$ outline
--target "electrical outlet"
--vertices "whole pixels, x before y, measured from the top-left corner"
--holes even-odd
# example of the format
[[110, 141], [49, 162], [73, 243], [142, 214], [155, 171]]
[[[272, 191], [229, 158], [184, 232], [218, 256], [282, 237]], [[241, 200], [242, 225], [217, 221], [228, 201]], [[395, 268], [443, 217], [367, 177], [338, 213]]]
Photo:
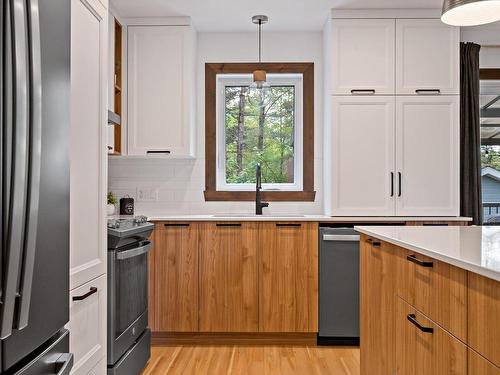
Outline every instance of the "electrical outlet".
[[148, 202], [157, 201], [158, 197], [158, 192], [156, 188], [147, 187], [143, 187], [141, 188], [137, 188], [137, 201], [140, 202]]

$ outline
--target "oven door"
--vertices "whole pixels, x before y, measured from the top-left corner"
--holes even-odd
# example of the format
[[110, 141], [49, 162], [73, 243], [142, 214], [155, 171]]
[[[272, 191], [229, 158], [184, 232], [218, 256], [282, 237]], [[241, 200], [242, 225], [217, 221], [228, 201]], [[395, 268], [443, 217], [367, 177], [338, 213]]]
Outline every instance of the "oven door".
[[151, 241], [143, 241], [108, 252], [108, 357], [108, 365], [114, 365], [119, 359], [137, 340], [146, 328], [148, 324], [148, 253], [152, 246]]

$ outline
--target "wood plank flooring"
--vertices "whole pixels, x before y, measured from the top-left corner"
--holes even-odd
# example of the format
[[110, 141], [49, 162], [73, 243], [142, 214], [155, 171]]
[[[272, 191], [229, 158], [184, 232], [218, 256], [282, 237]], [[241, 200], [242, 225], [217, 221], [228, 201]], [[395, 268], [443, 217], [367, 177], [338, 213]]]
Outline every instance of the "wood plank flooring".
[[188, 375], [192, 374], [201, 375], [207, 374], [214, 375], [310, 375], [359, 375], [359, 349], [354, 347], [258, 346], [204, 346], [184, 345], [182, 346], [153, 346], [150, 360], [142, 375]]

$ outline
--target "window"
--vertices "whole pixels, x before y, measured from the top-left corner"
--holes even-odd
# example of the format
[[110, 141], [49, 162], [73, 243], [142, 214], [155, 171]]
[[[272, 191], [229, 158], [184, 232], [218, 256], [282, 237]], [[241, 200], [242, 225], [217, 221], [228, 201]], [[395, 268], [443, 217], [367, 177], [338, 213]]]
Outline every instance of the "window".
[[[206, 64], [206, 185], [205, 196], [206, 200], [253, 200], [255, 188], [255, 172], [257, 163], [261, 163], [262, 171], [263, 198], [267, 200], [313, 201], [315, 194], [313, 190], [313, 122], [313, 64], [298, 64]], [[268, 72], [267, 81], [270, 87], [265, 104], [247, 88], [252, 82], [252, 71], [260, 67]]]
[[500, 69], [481, 69], [480, 96], [481, 120], [481, 178], [483, 209], [483, 219], [484, 223], [489, 225], [496, 224], [500, 224]]

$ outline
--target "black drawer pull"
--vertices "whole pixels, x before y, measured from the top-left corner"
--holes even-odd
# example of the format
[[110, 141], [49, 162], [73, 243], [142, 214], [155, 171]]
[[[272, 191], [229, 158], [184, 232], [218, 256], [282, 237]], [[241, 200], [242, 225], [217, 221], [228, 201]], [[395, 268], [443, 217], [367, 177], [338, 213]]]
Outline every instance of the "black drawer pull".
[[381, 243], [382, 242], [374, 241], [370, 238], [369, 238], [365, 241], [371, 244], [372, 246], [377, 248], [381, 247]]
[[431, 268], [433, 267], [433, 262], [429, 262], [420, 260], [416, 258], [416, 255], [408, 255], [407, 258], [407, 260], [418, 265], [422, 267]]
[[87, 298], [96, 293], [97, 293], [98, 289], [97, 287], [90, 287], [90, 291], [82, 295], [78, 296], [73, 296], [72, 299], [74, 301], [81, 301]]
[[408, 314], [407, 317], [408, 321], [409, 321], [413, 324], [420, 330], [423, 332], [428, 333], [433, 333], [434, 329], [431, 327], [425, 327], [419, 324], [416, 318], [415, 314]]
[[275, 223], [276, 227], [301, 227], [301, 224], [299, 223]]
[[351, 89], [351, 94], [375, 94], [376, 92], [376, 90], [372, 89], [353, 89], [352, 91]]
[[435, 94], [439, 94], [441, 93], [440, 89], [418, 89], [414, 91], [418, 94], [424, 94], [430, 95]]
[[163, 225], [166, 227], [188, 227], [191, 225], [188, 223], [167, 223]]
[[169, 154], [172, 152], [168, 150], [149, 150], [145, 153], [150, 154]]
[[216, 226], [219, 227], [240, 227], [243, 225], [240, 223], [217, 223]]

